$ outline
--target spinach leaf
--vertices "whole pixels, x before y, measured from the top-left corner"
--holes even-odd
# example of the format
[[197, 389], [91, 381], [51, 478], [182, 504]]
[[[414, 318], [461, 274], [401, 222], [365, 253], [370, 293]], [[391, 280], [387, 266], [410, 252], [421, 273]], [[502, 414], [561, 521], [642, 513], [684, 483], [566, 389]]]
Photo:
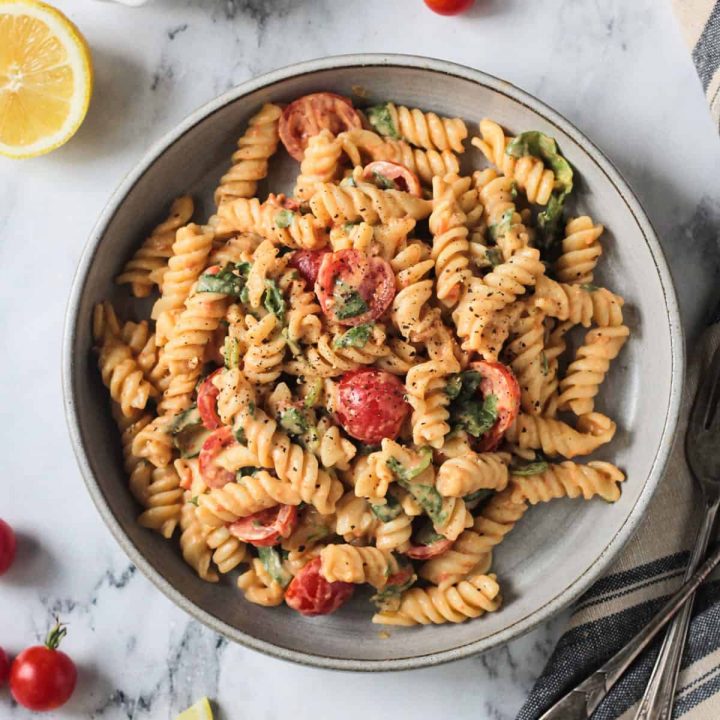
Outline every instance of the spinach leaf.
[[333, 296], [335, 301], [334, 311], [337, 318], [341, 320], [356, 317], [368, 311], [368, 305], [362, 297], [359, 292], [342, 280], [338, 280], [335, 284]]
[[468, 399], [474, 396], [475, 392], [479, 386], [482, 379], [481, 373], [475, 371], [467, 371], [455, 374], [449, 376], [445, 391], [449, 398], [453, 400], [462, 396], [462, 399]]
[[306, 393], [304, 403], [305, 408], [312, 408], [319, 402], [323, 388], [322, 378], [316, 377], [308, 382], [307, 392]]
[[280, 586], [284, 588], [288, 586], [292, 579], [292, 575], [284, 568], [280, 554], [272, 547], [258, 547], [258, 556], [268, 573]]
[[437, 534], [431, 524], [425, 523], [415, 535], [413, 539], [413, 544], [428, 546], [445, 539], [443, 535]]
[[286, 304], [281, 292], [275, 281], [266, 279], [265, 282], [266, 289], [263, 298], [263, 303], [266, 310], [276, 316], [281, 323], [284, 320], [286, 307]]
[[373, 179], [376, 186], [381, 189], [392, 189], [397, 190], [398, 188], [397, 184], [391, 179], [382, 174], [377, 172], [373, 172]]
[[489, 229], [489, 234], [491, 239], [496, 242], [498, 238], [501, 238], [509, 232], [512, 224], [512, 220], [514, 213], [513, 209], [507, 209], [502, 215], [499, 222], [490, 226]]
[[382, 522], [389, 522], [399, 516], [402, 512], [402, 508], [400, 502], [394, 497], [389, 494], [386, 498], [387, 502], [383, 505], [375, 504], [371, 504], [370, 508], [375, 517]]
[[281, 427], [291, 434], [298, 436], [308, 431], [309, 427], [309, 423], [301, 411], [294, 407], [290, 407], [281, 412], [280, 417], [280, 423]]
[[215, 274], [205, 273], [199, 276], [196, 288], [196, 292], [207, 292], [222, 293], [235, 297], [239, 297], [244, 287], [250, 268], [250, 263], [242, 263], [234, 264], [230, 263]]
[[493, 268], [503, 263], [504, 259], [503, 258], [502, 252], [499, 248], [495, 247], [487, 248], [486, 255], [488, 260]]
[[456, 407], [452, 408], [451, 414], [456, 426], [464, 429], [467, 433], [476, 438], [481, 436], [490, 430], [496, 422], [498, 417], [497, 408], [497, 396], [488, 394], [482, 401], [474, 400], [464, 400], [456, 403]]
[[292, 223], [294, 218], [294, 214], [291, 210], [284, 209], [277, 212], [274, 219], [275, 224], [278, 228], [285, 229], [289, 227]]
[[432, 461], [432, 449], [428, 446], [424, 446], [418, 449], [418, 462], [416, 466], [411, 468], [406, 468], [396, 457], [391, 457], [385, 462], [391, 471], [395, 474], [399, 481], [408, 482], [412, 481], [429, 467]]
[[360, 348], [364, 347], [370, 337], [374, 324], [372, 323], [365, 323], [351, 328], [340, 336], [335, 338], [333, 342], [333, 346], [338, 349], [352, 347]]
[[393, 139], [400, 139], [400, 136], [393, 122], [392, 115], [387, 103], [367, 108], [366, 115], [371, 126], [381, 135], [389, 137]]
[[564, 201], [566, 196], [562, 194], [553, 193], [550, 198], [545, 210], [539, 213], [537, 219], [541, 237], [539, 243], [543, 249], [548, 249], [555, 243], [558, 238], [563, 218], [563, 211]]
[[286, 340], [287, 345], [293, 355], [297, 356], [301, 354], [302, 350], [299, 344], [295, 340], [290, 338], [289, 335], [288, 328], [284, 327], [281, 332], [282, 337]]
[[477, 503], [481, 502], [492, 495], [495, 491], [491, 489], [481, 489], [476, 491], [465, 496], [463, 499], [466, 505], [473, 503]]
[[548, 469], [549, 465], [548, 461], [542, 453], [536, 452], [534, 460], [517, 465], [510, 465], [510, 472], [512, 475], [525, 476], [530, 476], [544, 473]]

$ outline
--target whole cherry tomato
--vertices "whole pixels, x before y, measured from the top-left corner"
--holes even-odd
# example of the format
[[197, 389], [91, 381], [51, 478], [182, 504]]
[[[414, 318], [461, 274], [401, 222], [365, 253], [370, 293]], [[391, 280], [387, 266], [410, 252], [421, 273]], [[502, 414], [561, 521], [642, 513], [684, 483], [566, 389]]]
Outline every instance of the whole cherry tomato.
[[353, 593], [355, 587], [352, 583], [340, 582], [329, 582], [320, 574], [321, 560], [318, 556], [302, 568], [290, 583], [286, 591], [285, 600], [288, 606], [306, 616], [314, 616], [332, 613], [348, 600]]
[[409, 404], [404, 400], [405, 387], [396, 376], [384, 371], [369, 368], [346, 372], [339, 382], [335, 409], [337, 418], [347, 432], [354, 438], [371, 445], [377, 445], [385, 438], [393, 439], [397, 437], [405, 420], [411, 411]]
[[12, 564], [14, 560], [16, 551], [16, 538], [14, 532], [8, 523], [0, 518], [0, 575], [4, 574]]
[[473, 6], [474, 0], [424, 0], [425, 4], [432, 10], [438, 14], [446, 16], [451, 16], [461, 13]]
[[72, 660], [63, 652], [57, 649], [67, 630], [59, 621], [50, 632], [44, 646], [34, 646], [26, 649], [15, 658], [10, 669], [10, 687], [12, 695], [19, 704], [28, 709], [35, 711], [46, 711], [58, 708], [66, 703], [74, 691], [77, 679], [77, 670]]
[[279, 505], [243, 518], [230, 524], [228, 528], [231, 534], [244, 541], [258, 547], [275, 545], [283, 538], [289, 537], [297, 523], [297, 507], [288, 505]]

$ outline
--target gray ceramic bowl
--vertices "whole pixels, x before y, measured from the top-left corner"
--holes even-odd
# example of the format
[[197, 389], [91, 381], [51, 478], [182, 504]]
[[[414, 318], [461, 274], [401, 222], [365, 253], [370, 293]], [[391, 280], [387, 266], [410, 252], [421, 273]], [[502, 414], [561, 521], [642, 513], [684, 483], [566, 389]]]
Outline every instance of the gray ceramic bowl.
[[[129, 557], [154, 584], [183, 609], [228, 638], [283, 659], [337, 669], [382, 670], [422, 667], [467, 656], [509, 641], [570, 603], [602, 573], [637, 526], [664, 470], [676, 424], [683, 373], [683, 345], [675, 294], [662, 252], [649, 221], [629, 187], [603, 155], [577, 129], [545, 105], [506, 82], [461, 66], [418, 57], [364, 55], [329, 58], [279, 70], [239, 86], [194, 113], [158, 143], [120, 186], [100, 218], [81, 259], [68, 308], [63, 361], [65, 401], [72, 442], [87, 486], [102, 516]], [[265, 101], [286, 102], [306, 93], [325, 90], [422, 107], [446, 115], [464, 117], [473, 129], [481, 116], [491, 116], [512, 131], [538, 129], [554, 136], [579, 175], [577, 207], [607, 226], [599, 280], [627, 297], [632, 336], [604, 387], [598, 406], [618, 419], [619, 435], [602, 457], [611, 458], [628, 473], [621, 500], [614, 505], [563, 501], [532, 510], [496, 553], [495, 567], [504, 588], [505, 604], [502, 611], [465, 624], [390, 630], [390, 639], [382, 639], [370, 621], [371, 607], [363, 596], [333, 616], [308, 620], [286, 608], [266, 609], [244, 602], [231, 580], [215, 586], [200, 581], [184, 563], [176, 546], [134, 523], [138, 510], [126, 487], [117, 435], [91, 351], [91, 310], [96, 301], [108, 297], [131, 307], [113, 285], [113, 278], [174, 197], [187, 191], [206, 199], [227, 164], [235, 140], [248, 117]], [[285, 160], [273, 180], [273, 189], [298, 166]], [[477, 162], [476, 150], [465, 153]]]

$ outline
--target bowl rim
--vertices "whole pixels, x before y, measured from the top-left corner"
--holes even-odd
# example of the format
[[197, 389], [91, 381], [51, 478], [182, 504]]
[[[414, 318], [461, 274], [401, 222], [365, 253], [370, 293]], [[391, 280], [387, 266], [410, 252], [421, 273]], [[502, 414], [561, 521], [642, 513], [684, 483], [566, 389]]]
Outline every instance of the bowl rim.
[[[678, 420], [684, 374], [685, 356], [683, 333], [675, 290], [663, 251], [648, 217], [628, 184], [607, 157], [569, 121], [534, 96], [506, 81], [481, 71], [448, 61], [412, 55], [383, 53], [339, 55], [305, 61], [277, 69], [240, 84], [198, 108], [153, 144], [112, 194], [93, 228], [82, 252], [73, 281], [65, 316], [62, 352], [62, 380], [65, 415], [74, 454], [88, 491], [103, 520], [128, 557], [154, 585], [183, 610], [216, 632], [240, 644], [280, 659], [327, 669], [366, 671], [404, 670], [431, 666], [464, 658], [503, 644], [533, 628], [564, 608], [585, 591], [607, 568], [636, 529], [663, 475], [672, 447]], [[658, 450], [637, 501], [614, 536], [610, 538], [593, 566], [555, 594], [551, 600], [511, 625], [488, 636], [450, 649], [409, 657], [381, 660], [348, 659], [322, 656], [281, 647], [257, 638], [233, 627], [199, 607], [169, 583], [149, 562], [123, 531], [92, 472], [82, 438], [76, 396], [74, 347], [84, 286], [95, 255], [110, 223], [130, 190], [172, 144], [213, 113], [248, 94], [290, 78], [338, 68], [382, 66], [425, 70], [457, 77], [486, 86], [541, 115], [585, 148], [625, 203], [642, 232], [660, 280], [669, 321], [671, 360], [670, 396]]]

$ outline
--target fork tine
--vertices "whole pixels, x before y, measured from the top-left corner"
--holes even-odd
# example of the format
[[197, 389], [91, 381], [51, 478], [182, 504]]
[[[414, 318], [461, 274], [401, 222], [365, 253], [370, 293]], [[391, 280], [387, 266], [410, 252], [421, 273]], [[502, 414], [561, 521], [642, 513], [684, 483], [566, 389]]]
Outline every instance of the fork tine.
[[715, 351], [697, 391], [690, 419], [690, 425], [691, 431], [695, 432], [706, 429], [709, 420], [714, 419], [713, 427], [720, 425], [720, 413], [716, 412], [718, 401], [716, 389], [720, 378], [720, 345]]

